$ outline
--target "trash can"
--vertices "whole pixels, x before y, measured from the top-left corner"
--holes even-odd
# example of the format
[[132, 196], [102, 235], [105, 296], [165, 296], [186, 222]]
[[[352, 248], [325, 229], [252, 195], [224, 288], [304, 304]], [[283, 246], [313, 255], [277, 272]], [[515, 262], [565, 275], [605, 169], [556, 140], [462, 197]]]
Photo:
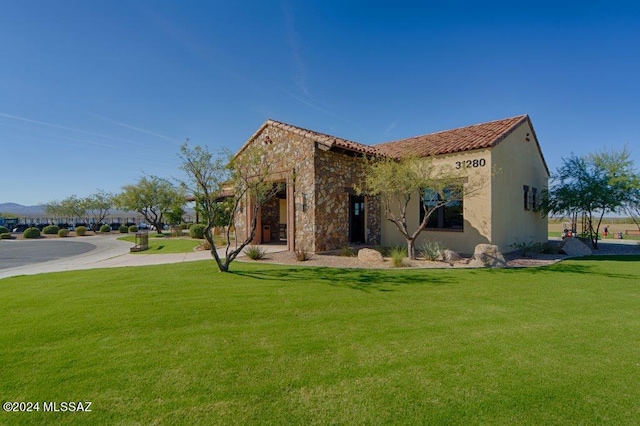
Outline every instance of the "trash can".
[[271, 238], [270, 225], [263, 225], [262, 234], [262, 242], [265, 243], [270, 242], [271, 240]]

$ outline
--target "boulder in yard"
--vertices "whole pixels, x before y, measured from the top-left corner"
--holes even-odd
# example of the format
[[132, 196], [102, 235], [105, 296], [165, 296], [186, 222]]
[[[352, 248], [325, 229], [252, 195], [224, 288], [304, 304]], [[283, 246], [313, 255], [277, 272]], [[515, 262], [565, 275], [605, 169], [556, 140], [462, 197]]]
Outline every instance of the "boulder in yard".
[[363, 262], [370, 263], [379, 263], [383, 262], [383, 257], [381, 253], [373, 249], [363, 248], [358, 251], [358, 259]]
[[566, 238], [559, 244], [559, 248], [566, 254], [570, 256], [583, 256], [592, 255], [593, 253], [591, 248], [579, 239], [574, 237]]
[[469, 263], [470, 266], [481, 267], [503, 268], [507, 266], [504, 258], [502, 254], [499, 250], [498, 246], [490, 244], [478, 244], [475, 248], [474, 253]]

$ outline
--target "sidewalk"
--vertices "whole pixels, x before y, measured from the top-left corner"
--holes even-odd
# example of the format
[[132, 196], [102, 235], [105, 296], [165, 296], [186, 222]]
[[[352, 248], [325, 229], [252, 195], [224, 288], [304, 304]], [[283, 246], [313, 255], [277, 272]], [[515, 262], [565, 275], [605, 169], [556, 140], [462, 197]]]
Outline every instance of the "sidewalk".
[[[54, 272], [103, 268], [144, 266], [205, 260], [214, 261], [209, 251], [197, 251], [185, 253], [161, 254], [130, 253], [130, 248], [134, 245], [129, 242], [116, 240], [120, 234], [105, 236], [91, 236], [78, 239], [78, 241], [91, 243], [97, 247], [93, 250], [83, 254], [66, 258], [24, 266], [0, 270], [0, 279], [20, 275], [31, 275]], [[286, 250], [286, 246], [280, 245], [264, 245], [260, 247], [271, 253]], [[219, 249], [218, 253], [224, 257], [224, 249]]]

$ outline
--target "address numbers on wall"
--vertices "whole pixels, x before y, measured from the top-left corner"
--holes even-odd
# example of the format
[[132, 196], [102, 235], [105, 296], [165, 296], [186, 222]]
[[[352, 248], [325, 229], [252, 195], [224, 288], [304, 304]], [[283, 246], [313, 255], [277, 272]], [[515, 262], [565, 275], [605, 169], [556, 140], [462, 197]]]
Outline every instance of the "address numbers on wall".
[[475, 159], [471, 160], [471, 159], [463, 161], [456, 161], [455, 163], [455, 167], [456, 169], [467, 168], [471, 168], [484, 167], [486, 164], [486, 160], [483, 158], [479, 159]]

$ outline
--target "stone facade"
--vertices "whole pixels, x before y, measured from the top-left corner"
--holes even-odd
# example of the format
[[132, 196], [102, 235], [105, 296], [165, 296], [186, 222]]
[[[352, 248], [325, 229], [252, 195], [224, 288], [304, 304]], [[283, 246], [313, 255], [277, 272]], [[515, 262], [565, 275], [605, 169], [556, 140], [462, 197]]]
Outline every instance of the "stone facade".
[[[354, 194], [353, 187], [362, 176], [362, 164], [360, 154], [342, 150], [338, 152], [318, 146], [317, 142], [303, 134], [271, 125], [264, 125], [247, 144], [263, 144], [265, 151], [265, 163], [268, 167], [274, 183], [285, 183], [287, 200], [287, 243], [289, 250], [303, 249], [314, 252], [327, 251], [342, 248], [350, 243], [350, 194]], [[255, 243], [263, 243], [262, 225], [269, 225], [271, 229], [271, 241], [277, 240], [280, 220], [278, 199], [274, 199], [262, 207], [258, 215]], [[380, 244], [380, 207], [378, 201], [366, 197], [365, 202], [365, 238], [367, 243]], [[251, 221], [251, 200], [246, 200], [236, 223], [238, 239], [242, 240], [246, 237]], [[236, 155], [242, 155], [242, 150]]]

